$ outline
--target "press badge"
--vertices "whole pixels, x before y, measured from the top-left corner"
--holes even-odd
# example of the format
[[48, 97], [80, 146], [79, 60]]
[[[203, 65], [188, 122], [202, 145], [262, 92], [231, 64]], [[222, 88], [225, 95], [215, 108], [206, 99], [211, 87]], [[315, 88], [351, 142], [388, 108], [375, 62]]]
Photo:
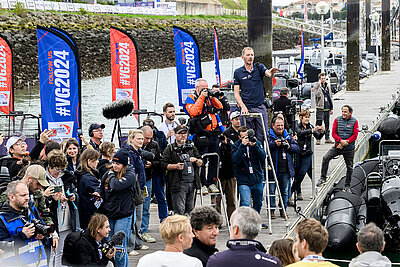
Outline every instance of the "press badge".
[[192, 166], [188, 166], [188, 174], [191, 174], [192, 172]]
[[29, 242], [28, 245], [28, 249], [30, 253], [34, 253], [35, 251], [35, 247], [34, 242]]
[[250, 174], [253, 174], [253, 167], [251, 166], [250, 165], [249, 170]]

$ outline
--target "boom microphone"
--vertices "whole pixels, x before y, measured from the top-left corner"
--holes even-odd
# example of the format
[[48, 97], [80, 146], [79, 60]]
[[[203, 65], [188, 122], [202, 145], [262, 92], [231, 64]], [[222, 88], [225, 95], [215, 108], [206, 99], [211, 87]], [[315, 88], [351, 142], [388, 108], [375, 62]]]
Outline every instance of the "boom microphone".
[[120, 119], [124, 117], [128, 116], [133, 112], [134, 106], [134, 101], [130, 99], [120, 99], [122, 100], [115, 101], [108, 105], [103, 108], [103, 116], [108, 119]]

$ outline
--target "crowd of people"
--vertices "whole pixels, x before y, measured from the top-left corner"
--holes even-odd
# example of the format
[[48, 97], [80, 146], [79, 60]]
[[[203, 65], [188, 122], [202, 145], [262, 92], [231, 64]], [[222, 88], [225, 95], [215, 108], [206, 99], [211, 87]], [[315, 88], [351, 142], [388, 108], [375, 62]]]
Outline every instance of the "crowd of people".
[[[266, 177], [273, 178], [275, 173], [278, 184], [270, 183], [268, 201], [271, 208], [271, 218], [276, 219], [275, 209], [279, 209], [280, 217], [288, 217], [286, 210], [292, 199], [303, 200], [301, 184], [306, 174], [310, 172], [312, 153], [312, 134], [318, 141], [325, 135], [327, 143], [334, 142], [329, 139], [329, 116], [333, 106], [329, 89], [322, 74], [318, 85], [317, 127], [310, 124], [310, 111], [300, 111], [298, 123], [290, 119], [283, 105], [290, 105], [287, 89], [282, 89], [281, 97], [274, 103], [276, 113], [272, 119], [270, 129], [264, 98], [263, 78], [273, 76], [278, 70], [274, 68], [269, 70], [262, 64], [254, 63], [254, 51], [247, 46], [242, 53], [244, 66], [236, 70], [234, 76], [234, 91], [239, 109], [231, 112], [227, 97], [219, 93], [218, 85], [210, 89], [205, 79], [198, 79], [195, 84], [195, 91], [185, 99], [184, 110], [190, 117], [187, 124], [175, 122], [175, 105], [167, 102], [163, 107], [164, 120], [158, 127], [150, 117], [137, 129], [132, 129], [122, 147], [116, 150], [114, 143], [103, 141], [104, 124], [92, 123], [88, 129], [89, 141], [81, 134], [78, 139], [71, 138], [60, 143], [51, 140], [52, 131], [44, 130], [36, 144], [28, 153], [24, 135], [10, 137], [5, 144], [8, 154], [3, 159], [11, 181], [0, 197], [0, 241], [13, 241], [21, 252], [6, 259], [18, 265], [55, 266], [129, 266], [128, 255], [136, 255], [150, 247], [143, 244], [157, 242], [149, 233], [150, 201], [157, 203], [161, 236], [166, 246], [165, 250], [146, 255], [139, 262], [139, 266], [244, 266], [250, 263], [259, 266], [284, 266], [293, 264], [301, 258], [305, 261], [327, 262], [321, 255], [327, 244], [327, 232], [319, 222], [308, 218], [298, 225], [296, 240], [276, 240], [268, 253], [261, 243], [255, 240], [262, 226], [260, 214], [264, 198], [263, 194]], [[353, 109], [346, 104], [342, 109], [342, 116], [335, 119], [332, 129], [335, 146], [324, 156], [319, 186], [326, 182], [327, 165], [334, 156], [343, 155], [348, 169], [345, 191], [349, 191], [355, 142], [358, 132], [357, 120], [352, 115]], [[225, 194], [231, 237], [227, 244], [228, 250], [220, 252], [215, 247], [222, 222], [221, 199], [217, 194]], [[212, 202], [216, 207], [195, 206], [195, 192], [212, 195]], [[110, 238], [123, 232], [121, 243], [107, 248]], [[273, 166], [265, 166], [268, 148], [271, 154]], [[283, 201], [276, 204], [275, 196], [278, 187]], [[248, 113], [260, 113], [263, 119], [250, 117]], [[359, 250], [362, 254], [368, 250], [360, 244]], [[237, 192], [241, 201], [237, 210]]]

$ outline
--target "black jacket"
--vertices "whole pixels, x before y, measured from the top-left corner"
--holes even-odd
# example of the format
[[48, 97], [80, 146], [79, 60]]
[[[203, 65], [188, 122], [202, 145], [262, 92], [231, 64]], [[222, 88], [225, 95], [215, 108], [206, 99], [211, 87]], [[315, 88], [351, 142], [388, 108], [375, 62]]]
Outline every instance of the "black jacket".
[[[161, 167], [166, 170], [168, 164], [176, 164], [181, 162], [179, 156], [173, 147], [177, 147], [177, 143], [175, 142], [167, 146], [164, 151], [161, 162]], [[181, 183], [182, 177], [182, 171], [176, 170], [167, 170], [167, 176], [168, 188], [173, 192], [180, 192]], [[195, 185], [198, 190], [201, 186], [201, 182], [199, 173], [199, 169], [196, 164], [193, 164], [194, 168], [195, 178]], [[194, 157], [200, 160], [201, 156], [195, 146], [188, 153], [190, 157]]]
[[286, 112], [286, 107], [291, 105], [291, 100], [289, 99], [285, 96], [281, 96], [273, 102], [273, 108], [274, 112], [276, 112], [280, 111], [284, 114], [286, 119], [289, 126], [291, 126], [292, 120], [291, 116], [288, 116]]
[[203, 243], [195, 237], [194, 236], [193, 241], [191, 248], [184, 250], [184, 254], [197, 258], [201, 261], [204, 267], [206, 267], [209, 257], [215, 253], [219, 251], [214, 247], [216, 246], [208, 246]]
[[108, 172], [110, 168], [106, 167], [112, 165], [112, 162], [106, 159], [101, 158], [100, 160], [99, 158], [99, 162], [97, 166], [97, 170], [99, 174], [99, 176], [100, 178], [104, 176], [104, 174]]
[[[102, 257], [100, 260], [100, 253], [99, 255], [98, 245], [95, 239], [90, 235], [90, 231], [88, 229], [83, 232], [81, 238], [77, 242], [75, 246], [75, 253], [79, 264], [73, 265], [74, 267], [83, 266], [106, 266], [110, 260], [102, 253]], [[106, 242], [106, 239], [102, 239], [102, 243]]]
[[221, 180], [225, 180], [230, 179], [234, 177], [234, 172], [232, 160], [231, 155], [231, 148], [234, 143], [239, 139], [238, 132], [230, 126], [223, 133], [227, 138], [227, 144], [223, 144], [225, 143], [221, 142], [219, 147], [220, 149], [220, 159], [221, 163], [220, 170], [220, 178]]
[[320, 130], [313, 132], [315, 133], [312, 132], [313, 126], [309, 123], [305, 128], [304, 126], [300, 121], [296, 126], [295, 130], [298, 138], [297, 141], [298, 144], [300, 149], [300, 155], [302, 156], [306, 156], [314, 154], [311, 148], [311, 134], [313, 134], [315, 138], [322, 138], [323, 135]]
[[223, 106], [223, 108], [219, 113], [220, 118], [223, 125], [228, 125], [230, 121], [229, 122], [229, 117], [228, 112], [230, 111], [230, 107], [229, 102], [226, 96], [221, 97], [223, 98], [219, 98], [219, 99]]
[[[103, 199], [102, 205], [100, 208], [103, 214], [104, 214], [110, 219], [116, 220], [127, 217], [132, 215], [135, 208], [135, 205], [133, 199], [133, 193], [135, 189], [136, 177], [135, 171], [133, 166], [129, 165], [127, 169], [126, 173], [123, 178], [118, 180], [115, 176], [114, 172], [110, 171], [102, 177], [101, 181], [100, 186], [96, 191], [100, 194]], [[108, 179], [108, 185], [106, 183]]]
[[78, 178], [78, 193], [80, 197], [79, 206], [79, 215], [81, 228], [83, 229], [87, 228], [90, 218], [97, 210], [94, 204], [94, 201], [90, 200], [94, 197], [92, 195], [97, 189], [100, 185], [100, 175], [96, 170], [92, 170], [94, 177], [90, 172], [86, 171], [77, 171], [76, 174]]
[[146, 176], [146, 181], [147, 181], [153, 178], [155, 173], [160, 169], [160, 163], [161, 165], [160, 159], [161, 161], [160, 149], [158, 143], [155, 141], [151, 141], [148, 145], [143, 147], [143, 150], [153, 153], [155, 156], [154, 160], [152, 160], [150, 161], [152, 165], [151, 166], [150, 168], [146, 168], [145, 170]]

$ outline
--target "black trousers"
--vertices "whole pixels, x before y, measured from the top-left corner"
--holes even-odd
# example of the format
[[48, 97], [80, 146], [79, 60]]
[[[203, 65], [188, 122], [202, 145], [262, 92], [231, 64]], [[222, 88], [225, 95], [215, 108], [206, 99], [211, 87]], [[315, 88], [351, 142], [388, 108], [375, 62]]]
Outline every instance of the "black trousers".
[[321, 179], [326, 179], [327, 173], [329, 167], [329, 163], [333, 158], [342, 154], [345, 161], [346, 167], [347, 168], [345, 184], [346, 186], [350, 186], [351, 178], [353, 171], [354, 149], [349, 150], [337, 149], [336, 147], [332, 147], [324, 156], [323, 158], [321, 172]]
[[317, 110], [316, 113], [316, 126], [322, 126], [322, 122], [324, 122], [325, 130], [325, 138], [328, 139], [329, 139], [330, 135], [330, 111], [323, 111]]

